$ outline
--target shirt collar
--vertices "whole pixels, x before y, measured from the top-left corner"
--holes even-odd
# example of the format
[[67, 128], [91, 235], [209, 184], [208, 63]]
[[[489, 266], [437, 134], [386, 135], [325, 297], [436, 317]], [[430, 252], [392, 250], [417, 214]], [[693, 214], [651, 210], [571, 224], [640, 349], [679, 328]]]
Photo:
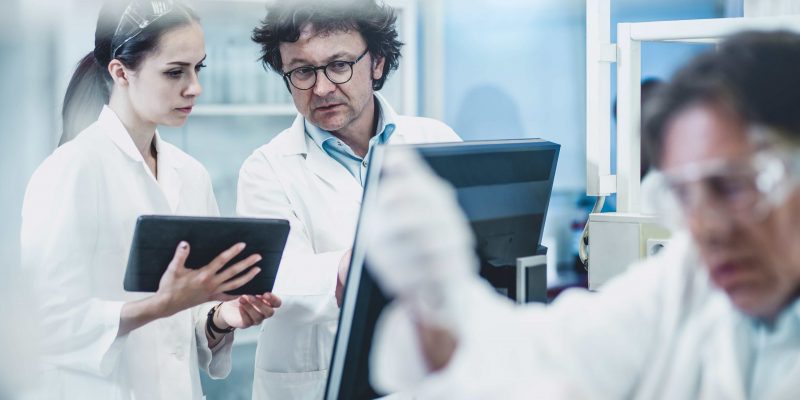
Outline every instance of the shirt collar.
[[790, 306], [790, 312], [793, 316], [793, 317], [799, 321], [800, 321], [800, 298], [796, 298]]
[[383, 136], [383, 137], [379, 139], [379, 143], [383, 144], [388, 142], [389, 139], [396, 129], [396, 123], [398, 116], [394, 110], [380, 94], [375, 93], [375, 97], [380, 111], [379, 116], [376, 133]]

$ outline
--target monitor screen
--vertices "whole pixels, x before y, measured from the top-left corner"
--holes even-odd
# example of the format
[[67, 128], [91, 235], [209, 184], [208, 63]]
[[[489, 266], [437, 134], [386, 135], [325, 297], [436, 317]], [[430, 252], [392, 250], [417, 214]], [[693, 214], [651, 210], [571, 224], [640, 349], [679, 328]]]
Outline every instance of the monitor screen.
[[[459, 204], [469, 220], [477, 241], [477, 252], [481, 261], [481, 269], [514, 265], [517, 258], [538, 254], [553, 182], [560, 145], [539, 139], [483, 141], [437, 144], [412, 145], [436, 173], [455, 187]], [[326, 390], [326, 399], [372, 399], [380, 396], [369, 383], [369, 356], [375, 324], [381, 311], [388, 301], [370, 276], [365, 266], [365, 249], [357, 231], [339, 322]], [[396, 146], [387, 146], [374, 150], [362, 205], [373, 202], [379, 186], [381, 160]]]

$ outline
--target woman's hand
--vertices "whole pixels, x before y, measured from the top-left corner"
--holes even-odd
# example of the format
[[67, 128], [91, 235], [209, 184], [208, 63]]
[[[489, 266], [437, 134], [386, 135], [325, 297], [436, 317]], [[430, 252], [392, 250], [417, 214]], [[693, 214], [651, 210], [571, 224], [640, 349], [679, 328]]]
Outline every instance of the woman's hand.
[[233, 278], [262, 259], [260, 255], [254, 254], [222, 271], [221, 270], [228, 262], [244, 250], [245, 244], [239, 243], [222, 252], [207, 265], [198, 269], [186, 268], [185, 263], [190, 251], [189, 244], [181, 241], [172, 260], [160, 281], [158, 290], [154, 296], [160, 300], [164, 316], [168, 316], [197, 305], [213, 300], [224, 301], [235, 299], [235, 296], [223, 293], [239, 288], [248, 282], [260, 272], [260, 268], [254, 267], [240, 277]]
[[236, 298], [223, 292], [238, 288], [250, 281], [261, 270], [257, 267], [253, 268], [243, 275], [234, 279], [236, 275], [250, 267], [261, 259], [260, 255], [254, 254], [220, 272], [225, 265], [245, 248], [245, 243], [239, 243], [224, 251], [207, 265], [199, 269], [190, 269], [185, 267], [185, 262], [189, 254], [189, 244], [181, 241], [173, 258], [159, 283], [159, 287], [155, 295], [139, 300], [127, 302], [123, 305], [120, 315], [120, 325], [116, 335], [120, 337], [154, 320], [170, 316], [185, 309], [213, 300], [224, 301]]
[[231, 327], [242, 329], [260, 324], [264, 320], [271, 317], [275, 313], [275, 309], [280, 307], [281, 303], [280, 298], [273, 294], [269, 293], [265, 293], [262, 295], [242, 295], [237, 299], [225, 302], [220, 307], [214, 318], [214, 322], [217, 327], [224, 329]]

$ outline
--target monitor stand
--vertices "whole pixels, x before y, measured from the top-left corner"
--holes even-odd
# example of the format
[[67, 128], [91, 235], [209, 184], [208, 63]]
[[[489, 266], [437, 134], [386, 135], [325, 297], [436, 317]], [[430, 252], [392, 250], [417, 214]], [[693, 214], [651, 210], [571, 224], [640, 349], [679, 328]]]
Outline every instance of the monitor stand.
[[498, 266], [482, 263], [480, 271], [480, 275], [490, 283], [501, 294], [520, 304], [532, 302], [547, 303], [547, 247], [540, 246], [535, 255], [517, 258], [516, 265]]

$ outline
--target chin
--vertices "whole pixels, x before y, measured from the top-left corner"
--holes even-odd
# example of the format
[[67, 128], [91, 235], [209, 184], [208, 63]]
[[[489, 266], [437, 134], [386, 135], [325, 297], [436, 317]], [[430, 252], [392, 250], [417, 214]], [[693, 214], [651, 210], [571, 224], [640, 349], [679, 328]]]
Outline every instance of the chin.
[[332, 123], [320, 122], [318, 123], [313, 123], [317, 126], [322, 129], [326, 131], [331, 132], [339, 131], [343, 126], [342, 124], [336, 123]]
[[172, 127], [182, 127], [187, 122], [188, 118], [187, 119], [188, 116], [184, 117], [177, 117], [164, 118], [156, 124], [163, 126]]
[[759, 296], [755, 293], [749, 293], [745, 294], [727, 293], [736, 308], [743, 313], [751, 317], [765, 319], [770, 319], [778, 315], [783, 308], [775, 303], [777, 302], [766, 299], [764, 295]]
[[324, 130], [329, 131], [337, 131], [345, 127], [347, 123], [347, 119], [340, 115], [332, 115], [327, 118], [314, 118], [310, 120], [314, 125]]

